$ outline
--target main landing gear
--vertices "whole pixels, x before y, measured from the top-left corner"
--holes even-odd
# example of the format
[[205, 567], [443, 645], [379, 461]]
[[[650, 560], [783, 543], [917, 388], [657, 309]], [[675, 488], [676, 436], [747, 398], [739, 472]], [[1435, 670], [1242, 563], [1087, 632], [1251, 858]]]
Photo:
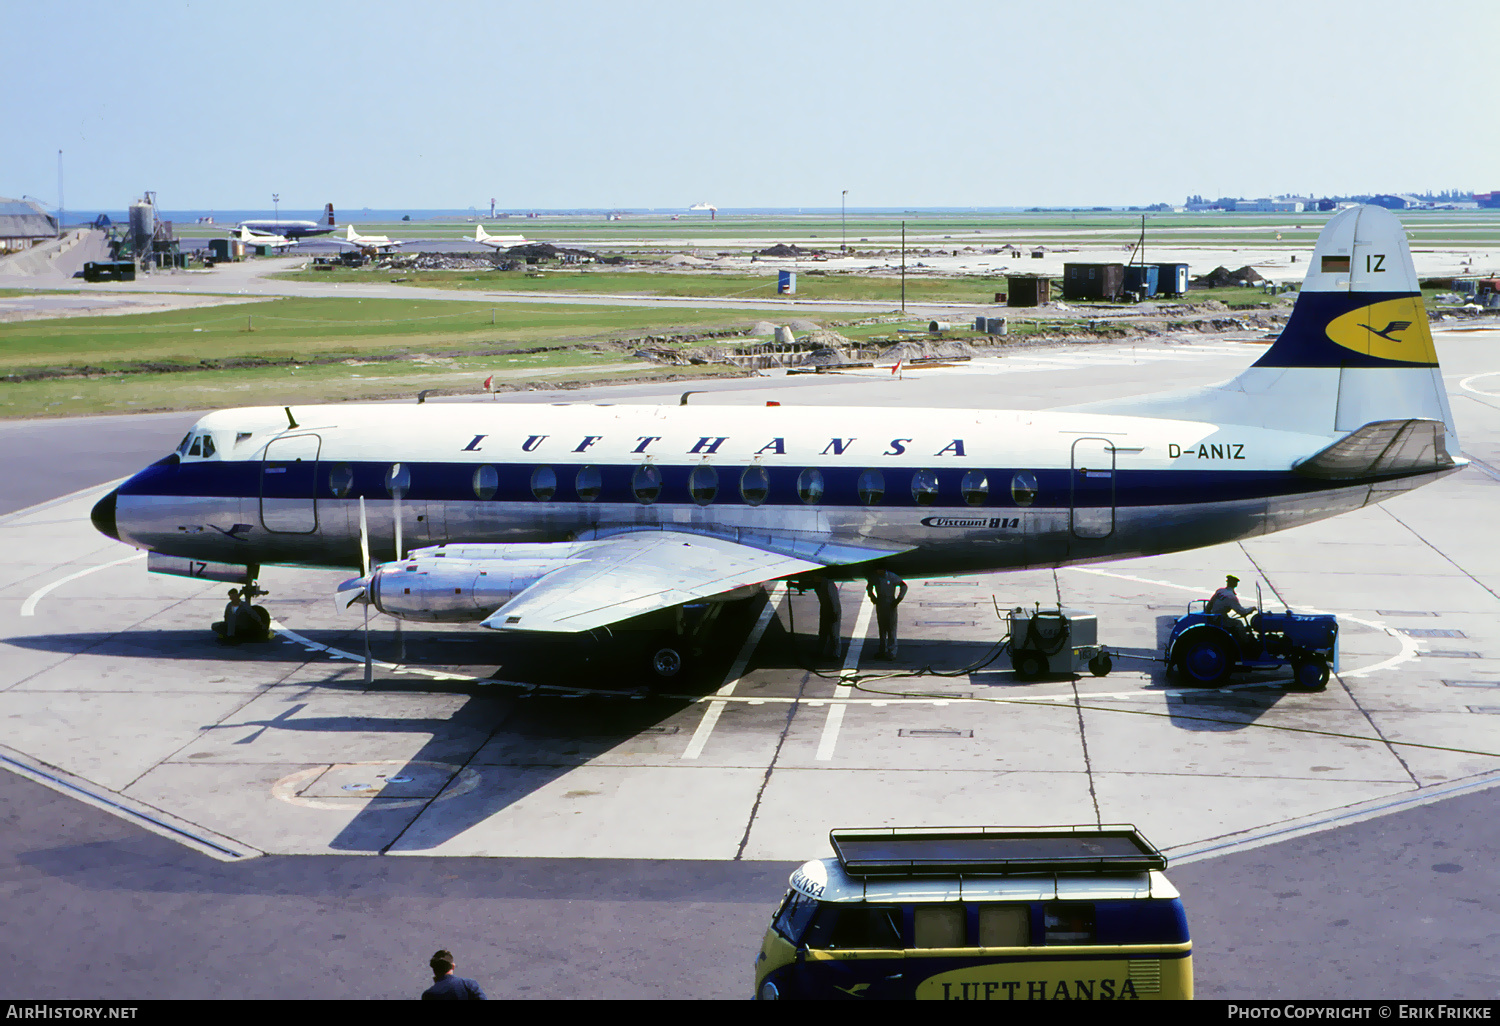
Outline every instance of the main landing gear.
[[246, 642], [265, 642], [272, 637], [270, 612], [263, 606], [254, 604], [254, 599], [270, 594], [252, 580], [239, 589], [231, 589], [225, 611], [225, 619], [212, 624], [212, 629], [222, 643], [234, 645]]

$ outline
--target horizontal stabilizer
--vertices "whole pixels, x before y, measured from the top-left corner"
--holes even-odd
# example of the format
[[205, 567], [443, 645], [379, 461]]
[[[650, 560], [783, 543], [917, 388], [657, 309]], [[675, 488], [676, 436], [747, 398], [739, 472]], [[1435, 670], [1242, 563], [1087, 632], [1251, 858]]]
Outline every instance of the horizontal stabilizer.
[[1379, 421], [1369, 423], [1310, 457], [1295, 464], [1293, 469], [1298, 474], [1316, 479], [1342, 481], [1387, 477], [1453, 468], [1458, 465], [1447, 450], [1445, 425], [1440, 421], [1420, 419]]

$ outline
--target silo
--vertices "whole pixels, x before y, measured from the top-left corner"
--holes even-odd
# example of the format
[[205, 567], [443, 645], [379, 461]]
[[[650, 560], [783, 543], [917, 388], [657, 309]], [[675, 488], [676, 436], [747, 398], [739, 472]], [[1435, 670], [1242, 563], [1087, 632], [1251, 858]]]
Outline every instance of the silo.
[[142, 200], [131, 204], [129, 211], [129, 220], [134, 251], [138, 260], [151, 254], [151, 244], [155, 230], [155, 222], [154, 205], [148, 201]]

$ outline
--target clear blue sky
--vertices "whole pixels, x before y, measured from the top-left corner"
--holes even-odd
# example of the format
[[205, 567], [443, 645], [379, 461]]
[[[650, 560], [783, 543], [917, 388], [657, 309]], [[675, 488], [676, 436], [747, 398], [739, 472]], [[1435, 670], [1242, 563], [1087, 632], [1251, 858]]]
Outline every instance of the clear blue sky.
[[163, 209], [269, 209], [275, 191], [284, 209], [435, 208], [501, 208], [835, 206], [846, 188], [850, 207], [1142, 204], [1206, 196], [1500, 188], [1500, 144], [1492, 107], [1500, 85], [1496, 0], [1183, 2], [884, 2], [458, 2], [162, 0], [153, 4], [84, 1], [8, 5], [5, 97], [0, 102], [0, 194], [57, 200], [57, 150], [63, 150], [66, 206], [121, 209], [144, 189], [156, 189]]

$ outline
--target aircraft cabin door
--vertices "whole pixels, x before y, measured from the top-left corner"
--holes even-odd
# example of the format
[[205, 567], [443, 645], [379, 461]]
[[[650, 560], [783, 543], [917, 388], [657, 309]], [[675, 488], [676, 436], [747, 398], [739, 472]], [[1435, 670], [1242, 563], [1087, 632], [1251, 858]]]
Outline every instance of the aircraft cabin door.
[[269, 532], [308, 534], [317, 530], [316, 481], [320, 442], [319, 435], [307, 434], [273, 439], [266, 447], [261, 474], [261, 518], [263, 526]]
[[1115, 525], [1115, 447], [1109, 440], [1098, 438], [1079, 438], [1074, 441], [1072, 449], [1071, 516], [1072, 535], [1079, 538], [1105, 538], [1113, 533]]

